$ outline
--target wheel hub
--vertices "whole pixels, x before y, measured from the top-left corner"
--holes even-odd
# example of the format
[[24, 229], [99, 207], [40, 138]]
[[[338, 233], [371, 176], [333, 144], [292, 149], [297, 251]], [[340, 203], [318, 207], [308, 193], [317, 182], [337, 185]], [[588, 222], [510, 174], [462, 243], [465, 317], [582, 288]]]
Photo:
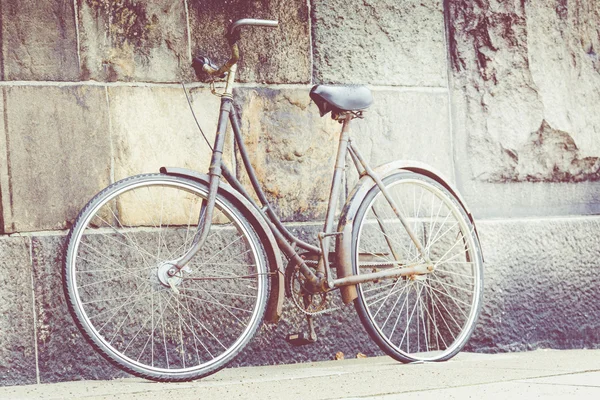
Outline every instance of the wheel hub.
[[[158, 266], [157, 270], [157, 274], [158, 280], [162, 285], [166, 287], [171, 287], [173, 283], [176, 286], [180, 285], [183, 280], [183, 273], [177, 269], [174, 261], [165, 261]], [[173, 268], [176, 271], [173, 274]]]

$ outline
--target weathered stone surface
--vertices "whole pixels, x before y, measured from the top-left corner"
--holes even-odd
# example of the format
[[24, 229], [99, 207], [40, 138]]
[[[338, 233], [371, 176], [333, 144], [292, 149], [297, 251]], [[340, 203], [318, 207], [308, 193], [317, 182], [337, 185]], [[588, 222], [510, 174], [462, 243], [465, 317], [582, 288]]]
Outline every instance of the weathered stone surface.
[[506, 184], [499, 184], [473, 181], [463, 182], [459, 181], [459, 190], [476, 218], [496, 218], [500, 217], [519, 218], [535, 216], [584, 215], [594, 215], [600, 213], [600, 182], [574, 183], [556, 183], [518, 182]]
[[79, 20], [82, 79], [117, 81], [153, 81], [168, 82], [179, 81], [189, 73], [191, 60], [189, 53], [185, 5], [183, 0], [175, 1], [162, 0], [150, 2], [95, 0], [84, 0], [78, 3], [78, 16]]
[[[267, 89], [251, 90], [241, 89], [236, 92], [242, 111], [242, 126], [252, 162], [267, 193], [274, 201], [284, 219], [297, 221], [322, 218], [325, 214], [341, 126], [328, 116], [319, 118], [316, 106], [312, 103], [305, 90], [273, 90]], [[424, 162], [439, 170], [452, 180], [453, 174], [452, 147], [449, 125], [447, 94], [442, 92], [384, 91], [374, 90], [374, 103], [365, 114], [365, 119], [352, 121], [350, 135], [362, 155], [374, 166], [400, 159], [416, 160]], [[348, 158], [347, 181], [349, 191], [357, 181], [357, 173]], [[343, 203], [345, 193], [341, 193]]]
[[[452, 181], [454, 175], [453, 166], [452, 139], [450, 131], [448, 109], [448, 97], [446, 92], [425, 92], [373, 90], [374, 104], [366, 111], [364, 120], [355, 120], [351, 129], [350, 136], [363, 157], [374, 167], [396, 160], [415, 160], [423, 162], [438, 170]], [[349, 160], [348, 179], [350, 190], [356, 179], [357, 175], [353, 164]]]
[[0, 80], [77, 80], [79, 76], [75, 20], [72, 0], [54, 0], [41, 2], [27, 0], [25, 1], [3, 1], [0, 5], [0, 39], [2, 56], [0, 60], [4, 64], [0, 66]]
[[[306, 221], [324, 217], [326, 210], [340, 126], [329, 118], [320, 118], [317, 109], [308, 97], [308, 90], [238, 89], [236, 93], [236, 100], [242, 109], [241, 116], [242, 129], [248, 153], [264, 191], [277, 209], [282, 220]], [[243, 182], [249, 182], [244, 171], [240, 176]]]
[[61, 272], [65, 254], [65, 236], [41, 236], [32, 238], [33, 252], [33, 266], [36, 301], [38, 350], [40, 377], [42, 383], [68, 380], [91, 379], [110, 379], [125, 375], [95, 352], [91, 346], [83, 337], [77, 328], [67, 308], [63, 292]]
[[[581, 157], [593, 157], [597, 160], [600, 155], [600, 141], [597, 136], [600, 131], [600, 116], [597, 110], [600, 103], [600, 33], [598, 29], [600, 22], [600, 2], [592, 0], [582, 0], [573, 2], [526, 2], [528, 58], [532, 79], [536, 85], [538, 94], [544, 106], [544, 118], [551, 127], [569, 134], [577, 145]], [[600, 179], [600, 175], [596, 166], [596, 180]]]
[[30, 253], [30, 239], [26, 237], [14, 237], [0, 236], [0, 385], [31, 384], [36, 382], [34, 324]]
[[[207, 174], [211, 155], [211, 151], [198, 130], [188, 106], [185, 95], [181, 88], [151, 87], [112, 87], [108, 89], [109, 96], [115, 158], [114, 165], [115, 180], [142, 173], [158, 172], [160, 167], [165, 166], [181, 167], [194, 169]], [[201, 127], [212, 146], [214, 140], [219, 112], [219, 99], [211, 94], [208, 89], [197, 88], [190, 91], [192, 104]], [[227, 145], [224, 156], [225, 160], [231, 160], [231, 146]]]
[[5, 127], [6, 117], [4, 110], [5, 94], [5, 88], [0, 89], [0, 114], [2, 117], [2, 123], [0, 123], [0, 232], [4, 232], [5, 222], [4, 224], [5, 216], [5, 209], [9, 216], [10, 215], [11, 209], [11, 203], [10, 199], [12, 190], [10, 189], [9, 180], [8, 155], [7, 148]]
[[251, 0], [227, 0], [223, 1], [200, 0], [188, 2], [190, 10], [190, 28], [192, 39], [192, 55], [207, 56], [219, 65], [227, 61], [230, 55], [230, 50], [224, 35], [230, 22], [243, 18], [274, 19], [279, 21], [279, 28], [242, 28], [241, 39], [238, 43], [241, 51], [239, 74], [240, 81], [247, 82], [291, 83], [303, 83], [310, 82], [311, 73], [310, 40], [308, 6], [306, 0]]
[[13, 86], [5, 88], [5, 124], [7, 131], [7, 160], [9, 176], [1, 181], [8, 181], [8, 185], [1, 185], [2, 194], [5, 232], [24, 231], [65, 228], [94, 194], [109, 183], [110, 165], [110, 137], [105, 92], [104, 88], [90, 86], [44, 87]]
[[600, 126], [600, 117], [596, 110], [600, 100], [600, 80], [598, 57], [594, 50], [599, 47], [600, 37], [596, 29], [600, 20], [600, 9], [597, 2], [587, 1], [558, 5], [555, 1], [517, 3], [494, 0], [480, 4], [466, 1], [451, 0], [449, 4], [451, 57], [455, 81], [454, 99], [456, 120], [457, 154], [462, 154], [458, 170], [463, 181], [492, 182], [498, 183], [531, 181], [540, 182], [572, 182], [600, 180], [600, 142], [596, 139]]
[[441, 0], [420, 1], [372, 0], [357, 2], [337, 0], [325, 2], [312, 1], [312, 13], [314, 68], [314, 77], [318, 82], [355, 83], [366, 83], [384, 85], [419, 86], [447, 86], [446, 51], [444, 41], [444, 20]]
[[[600, 343], [599, 297], [600, 283], [595, 274], [599, 253], [595, 243], [600, 224], [598, 217], [509, 221], [480, 220], [477, 225], [481, 238], [486, 263], [483, 310], [473, 337], [467, 345], [466, 350], [487, 352], [516, 351], [538, 348], [568, 348], [597, 347]], [[80, 335], [69, 316], [62, 293], [60, 271], [64, 255], [64, 236], [41, 236], [33, 238], [33, 255], [38, 333], [40, 375], [43, 382], [79, 379], [106, 379], [124, 375], [97, 355]], [[304, 319], [288, 301], [279, 325], [265, 325], [238, 358], [233, 361], [233, 365], [258, 365], [331, 359], [337, 351], [342, 351], [348, 359], [360, 352], [371, 356], [382, 354], [365, 332], [351, 305], [344, 306], [340, 313], [317, 317], [318, 345], [296, 348], [285, 343], [285, 334], [305, 330]], [[20, 262], [28, 262], [28, 244], [18, 243], [16, 237], [0, 242], [10, 263], [5, 270]], [[320, 225], [298, 225], [290, 227], [299, 237], [312, 243]], [[31, 323], [28, 316], [23, 323]]]
[[520, 351], [538, 348], [595, 348], [600, 344], [600, 280], [596, 272], [600, 265], [600, 252], [597, 239], [600, 228], [600, 218], [528, 219], [523, 220], [481, 221], [477, 223], [485, 259], [485, 286], [483, 307], [477, 328], [466, 349], [472, 351]]

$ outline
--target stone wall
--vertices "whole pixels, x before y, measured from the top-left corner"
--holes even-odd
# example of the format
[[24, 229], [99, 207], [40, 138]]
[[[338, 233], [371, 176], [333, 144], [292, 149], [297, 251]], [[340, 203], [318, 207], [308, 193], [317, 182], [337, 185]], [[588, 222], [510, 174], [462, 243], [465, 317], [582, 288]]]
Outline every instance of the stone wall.
[[[376, 102], [351, 134], [373, 165], [399, 158], [422, 160], [453, 178], [475, 214], [486, 261], [483, 313], [468, 351], [516, 351], [542, 347], [575, 348], [600, 346], [600, 280], [595, 272], [599, 268], [600, 198], [600, 4], [595, 0], [539, 0], [535, 1], [469, 0], [327, 0], [193, 0], [137, 2], [132, 0], [0, 0], [0, 385], [124, 376], [95, 353], [80, 335], [67, 312], [60, 279], [66, 230], [88, 198], [106, 185], [131, 174], [155, 172], [162, 164], [206, 170], [209, 153], [196, 129], [178, 81], [192, 82], [191, 55], [208, 54], [219, 64], [228, 58], [222, 33], [228, 21], [244, 17], [280, 19], [279, 29], [245, 29], [241, 42], [240, 87], [235, 94], [242, 111], [243, 131], [260, 179], [284, 220], [304, 238], [317, 231], [325, 209], [338, 125], [327, 118], [320, 118], [307, 93], [313, 83], [360, 83], [370, 85]], [[304, 323], [288, 304], [279, 325], [266, 325], [234, 364], [243, 365], [327, 359], [340, 350], [348, 356], [381, 354], [362, 329], [351, 305], [339, 316], [318, 318], [319, 342], [311, 347], [291, 348], [283, 337]], [[192, 104], [205, 132], [214, 135], [219, 103], [205, 84], [190, 83]], [[350, 172], [346, 179], [348, 191], [355, 178]], [[227, 162], [235, 163], [228, 144]]]

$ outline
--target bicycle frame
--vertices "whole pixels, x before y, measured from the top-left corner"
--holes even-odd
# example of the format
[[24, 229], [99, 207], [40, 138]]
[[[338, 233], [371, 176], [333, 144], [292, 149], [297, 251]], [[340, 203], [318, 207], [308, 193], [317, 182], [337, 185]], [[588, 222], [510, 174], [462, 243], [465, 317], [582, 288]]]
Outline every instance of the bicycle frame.
[[[342, 125], [323, 232], [319, 233], [319, 248], [307, 243], [291, 234], [282, 223], [269, 203], [258, 181], [253, 167], [250, 162], [242, 137], [239, 118], [233, 106], [233, 89], [239, 56], [239, 51], [235, 37], [236, 29], [243, 25], [276, 26], [278, 22], [247, 19], [238, 21], [230, 27], [229, 34], [232, 55], [229, 61], [218, 70], [208, 64], [202, 67], [204, 72], [216, 76], [227, 73], [226, 85], [221, 98], [220, 112], [209, 170], [209, 190], [207, 198], [202, 204], [198, 224], [198, 229], [189, 251], [173, 262], [173, 268], [168, 272], [171, 276], [175, 275], [190, 261], [203, 245], [209, 232], [220, 180], [223, 176], [227, 182], [255, 207], [256, 211], [262, 215], [273, 235], [278, 246], [292, 263], [297, 266], [312, 287], [320, 292], [364, 282], [432, 272], [435, 268], [420, 241], [397, 206], [380, 178], [370, 167], [351, 142], [349, 135], [349, 126], [352, 119], [357, 117], [357, 113], [347, 111], [337, 114], [337, 119]], [[345, 160], [349, 152], [360, 176], [369, 176], [379, 188], [415, 245], [424, 262], [408, 266], [403, 264], [395, 252], [391, 242], [387, 243], [395, 261], [390, 261], [389, 266], [402, 266], [389, 271], [382, 271], [351, 276], [345, 275], [338, 279], [334, 279], [329, 262], [330, 237], [343, 235], [343, 232], [333, 232], [334, 217], [337, 208], [342, 177], [345, 170]], [[258, 205], [235, 176], [227, 168], [222, 161], [222, 157], [228, 121], [231, 124], [238, 150], [253, 188], [262, 206]], [[295, 245], [318, 258], [316, 273], [311, 270], [301, 256], [296, 252]], [[385, 232], [385, 226], [379, 221], [381, 229]], [[346, 254], [350, 249], [340, 249]]]
[[[366, 162], [349, 138], [349, 125], [355, 115], [349, 112], [340, 116], [342, 127], [329, 197], [323, 232], [319, 234], [319, 248], [307, 243], [296, 237], [285, 227], [276, 214], [267, 199], [250, 162], [242, 136], [239, 117], [233, 107], [232, 94], [232, 85], [235, 73], [235, 64], [228, 77], [225, 92], [222, 96], [219, 118], [209, 172], [209, 193], [207, 199], [203, 204], [198, 224], [198, 230], [190, 250], [175, 262], [176, 273], [186, 265], [201, 248], [208, 234], [220, 179], [222, 177], [236, 190], [253, 205], [264, 218], [272, 232], [279, 248], [300, 270], [311, 285], [320, 290], [326, 291], [345, 286], [387, 278], [396, 278], [409, 275], [430, 273], [435, 269], [421, 243], [389, 194], [382, 181]], [[360, 175], [368, 175], [376, 182], [409, 235], [425, 262], [405, 266], [395, 254], [391, 243], [388, 244], [396, 262], [390, 261], [389, 267], [403, 267], [389, 270], [333, 279], [329, 258], [330, 238], [342, 234], [333, 231], [341, 183], [345, 168], [346, 154], [350, 154]], [[231, 125], [236, 145], [253, 188], [262, 206], [256, 203], [241, 183], [222, 162], [222, 157], [228, 121]], [[295, 246], [319, 257], [315, 274], [303, 258], [296, 252]]]

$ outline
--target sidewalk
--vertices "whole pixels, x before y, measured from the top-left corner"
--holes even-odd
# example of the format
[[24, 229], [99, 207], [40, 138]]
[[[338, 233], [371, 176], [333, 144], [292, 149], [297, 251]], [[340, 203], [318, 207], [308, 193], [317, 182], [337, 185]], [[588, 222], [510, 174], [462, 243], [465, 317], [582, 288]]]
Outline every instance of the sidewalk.
[[134, 378], [109, 381], [85, 381], [0, 388], [0, 399], [166, 399], [189, 400], [236, 399], [349, 399], [362, 398], [382, 400], [395, 399], [474, 399], [497, 398], [525, 399], [538, 398], [569, 399], [600, 399], [600, 350], [538, 350], [531, 352], [487, 355], [483, 354], [462, 353], [446, 363], [405, 365], [385, 357], [288, 365], [227, 369], [200, 381], [177, 384], [156, 383]]

